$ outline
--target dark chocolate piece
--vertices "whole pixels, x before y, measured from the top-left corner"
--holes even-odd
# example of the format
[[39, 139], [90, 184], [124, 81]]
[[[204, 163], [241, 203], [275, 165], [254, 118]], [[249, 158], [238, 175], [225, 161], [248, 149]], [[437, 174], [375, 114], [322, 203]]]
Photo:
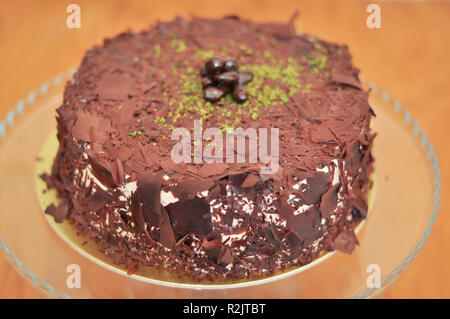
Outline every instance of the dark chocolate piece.
[[334, 249], [341, 251], [348, 254], [351, 254], [355, 248], [355, 246], [359, 244], [353, 230], [345, 230], [347, 231], [343, 231], [337, 235], [334, 239], [332, 244]]
[[206, 200], [199, 198], [195, 198], [190, 200], [182, 201], [168, 205], [167, 208], [172, 223], [172, 227], [176, 236], [181, 237], [189, 233], [200, 235], [207, 235], [212, 230], [211, 225], [210, 205]]

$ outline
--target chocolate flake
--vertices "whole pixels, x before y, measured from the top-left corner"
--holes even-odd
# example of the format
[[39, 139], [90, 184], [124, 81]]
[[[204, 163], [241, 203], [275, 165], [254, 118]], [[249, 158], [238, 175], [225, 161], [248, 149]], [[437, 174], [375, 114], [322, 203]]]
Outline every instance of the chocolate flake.
[[170, 204], [166, 207], [172, 222], [172, 227], [175, 234], [178, 238], [185, 235], [187, 233], [192, 233], [198, 235], [207, 235], [212, 229], [209, 203], [205, 199], [199, 198], [195, 198], [190, 200], [182, 201]]
[[45, 213], [50, 215], [54, 217], [55, 221], [55, 222], [60, 223], [67, 217], [68, 213], [68, 204], [66, 201], [62, 201], [57, 207], [53, 204], [52, 204], [46, 208]]
[[313, 177], [307, 178], [306, 188], [303, 194], [303, 199], [306, 204], [315, 204], [320, 202], [322, 194], [328, 190], [331, 179], [330, 174], [323, 173], [319, 172], [320, 173], [315, 173]]
[[354, 251], [356, 245], [359, 245], [358, 241], [355, 235], [353, 230], [346, 230], [348, 231], [343, 231], [337, 235], [334, 239], [332, 243], [332, 247], [337, 250], [341, 251], [345, 253], [350, 254]]
[[305, 248], [312, 244], [316, 240], [323, 236], [323, 231], [320, 226], [321, 220], [321, 216], [320, 211], [315, 208], [307, 211], [294, 217], [292, 220], [292, 234], [297, 238], [296, 244], [301, 246]]

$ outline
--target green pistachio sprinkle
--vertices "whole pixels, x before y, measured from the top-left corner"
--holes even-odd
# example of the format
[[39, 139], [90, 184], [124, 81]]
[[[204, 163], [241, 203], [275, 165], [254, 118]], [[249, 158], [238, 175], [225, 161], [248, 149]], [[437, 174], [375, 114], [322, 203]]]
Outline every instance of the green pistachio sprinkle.
[[134, 138], [139, 135], [142, 135], [142, 132], [140, 131], [135, 130], [135, 131], [130, 132], [129, 135], [130, 137]]
[[320, 44], [318, 44], [318, 43], [314, 45], [314, 49], [317, 51], [321, 52], [325, 54], [329, 54], [328, 50], [324, 45]]
[[162, 54], [162, 50], [159, 44], [156, 44], [154, 47], [154, 54], [156, 58], [160, 58]]
[[239, 48], [244, 54], [249, 56], [253, 54], [253, 51], [249, 48], [244, 45], [240, 45]]
[[166, 119], [164, 117], [158, 116], [157, 116], [154, 121], [156, 122], [154, 123], [157, 123], [161, 125], [165, 125], [166, 123]]
[[182, 40], [173, 35], [172, 37], [171, 35], [171, 40], [170, 45], [173, 50], [174, 48], [176, 52], [179, 53], [183, 52], [185, 51], [187, 47], [185, 42]]
[[214, 56], [214, 51], [212, 50], [207, 50], [197, 49], [195, 52], [196, 55], [201, 59], [206, 61]]
[[[304, 87], [300, 82], [301, 76], [304, 66], [300, 61], [292, 58], [282, 61], [276, 60], [270, 52], [266, 51], [264, 55], [266, 62], [261, 64], [247, 65], [242, 65], [240, 70], [250, 70], [253, 74], [253, 80], [245, 85], [250, 99], [243, 103], [237, 103], [230, 94], [225, 95], [221, 100], [215, 103], [207, 102], [203, 97], [203, 90], [200, 76], [192, 67], [178, 68], [171, 71], [178, 76], [181, 96], [180, 100], [171, 99], [167, 96], [167, 103], [171, 109], [168, 113], [167, 119], [156, 117], [155, 122], [169, 129], [173, 129], [178, 120], [182, 118], [206, 120], [216, 120], [219, 128], [223, 131], [237, 126], [246, 118], [257, 119], [265, 113], [264, 108], [276, 105], [283, 105], [289, 102], [291, 96], [298, 93], [307, 93], [313, 85], [307, 83]], [[214, 51], [197, 49], [194, 54], [201, 59], [206, 60], [214, 55]], [[317, 68], [322, 68], [326, 62], [326, 57], [317, 59], [309, 59], [307, 64]], [[238, 48], [245, 54], [250, 55], [254, 52], [242, 45]]]
[[317, 73], [322, 70], [326, 67], [328, 61], [328, 57], [324, 55], [313, 59], [307, 56], [304, 56], [304, 59], [307, 63], [313, 73]]
[[265, 52], [264, 50], [264, 57], [272, 63], [276, 63], [276, 59], [275, 58], [271, 53], [271, 52], [266, 50]]

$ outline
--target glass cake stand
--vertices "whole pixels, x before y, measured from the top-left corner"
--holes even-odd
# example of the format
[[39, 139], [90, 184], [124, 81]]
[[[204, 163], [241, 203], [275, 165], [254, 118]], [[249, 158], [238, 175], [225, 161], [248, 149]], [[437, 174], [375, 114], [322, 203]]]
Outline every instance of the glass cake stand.
[[[45, 204], [45, 199], [36, 194], [36, 168], [43, 161], [39, 157], [45, 144], [54, 133], [56, 125], [54, 109], [60, 105], [65, 82], [71, 78], [72, 71], [49, 82], [20, 102], [0, 125], [0, 246], [8, 260], [27, 281], [46, 296], [54, 298], [365, 298], [376, 297], [399, 278], [409, 267], [420, 251], [430, 232], [437, 215], [441, 188], [438, 161], [426, 136], [409, 112], [387, 93], [370, 83], [366, 84], [372, 88], [371, 103], [377, 115], [373, 122], [373, 129], [378, 133], [373, 150], [375, 158], [374, 188], [371, 197], [371, 211], [363, 227], [359, 228], [358, 237], [360, 244], [352, 254], [331, 253], [308, 265], [282, 274], [260, 280], [214, 284], [198, 284], [172, 278], [166, 274], [146, 274], [128, 275], [117, 266], [112, 266], [102, 258], [89, 242], [85, 245], [76, 245], [76, 237], [61, 236], [61, 229], [56, 228], [43, 213], [40, 204]], [[79, 266], [80, 288], [68, 284], [72, 274], [71, 265]]]

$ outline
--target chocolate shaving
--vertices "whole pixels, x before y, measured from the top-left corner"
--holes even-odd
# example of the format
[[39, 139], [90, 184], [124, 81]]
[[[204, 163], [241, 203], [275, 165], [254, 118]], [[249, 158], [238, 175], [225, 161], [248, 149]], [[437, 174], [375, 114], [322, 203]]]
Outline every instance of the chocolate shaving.
[[104, 185], [110, 188], [113, 188], [117, 186], [117, 182], [114, 179], [111, 170], [107, 167], [101, 163], [95, 154], [92, 150], [88, 150], [87, 152], [89, 163], [91, 166], [93, 175]]
[[149, 225], [154, 226], [160, 227], [163, 221], [163, 216], [161, 210], [160, 198], [161, 184], [161, 176], [156, 174], [157, 175], [148, 175], [142, 176], [138, 179], [137, 184], [137, 192], [139, 195], [140, 200], [142, 204], [143, 214], [145, 220]]
[[303, 193], [303, 199], [306, 204], [315, 204], [320, 202], [322, 194], [328, 190], [331, 179], [331, 175], [319, 172], [320, 173], [315, 173], [313, 177], [307, 178], [307, 182], [305, 191]]
[[261, 182], [261, 178], [260, 177], [253, 174], [249, 174], [245, 179], [240, 186], [243, 188], [250, 188], [255, 186], [256, 184]]
[[198, 235], [207, 235], [212, 229], [209, 203], [205, 199], [199, 198], [195, 198], [190, 200], [182, 201], [170, 204], [166, 207], [172, 223], [172, 227], [175, 234], [178, 238], [185, 235], [187, 233], [192, 233]]
[[292, 234], [296, 237], [297, 241], [294, 241], [294, 245], [301, 245], [304, 249], [311, 244], [317, 239], [323, 236], [323, 231], [320, 227], [321, 217], [320, 211], [315, 208], [307, 211], [294, 217], [291, 224], [292, 230]]
[[45, 213], [50, 215], [54, 217], [55, 222], [60, 223], [67, 217], [68, 213], [68, 205], [67, 201], [62, 201], [57, 207], [53, 204], [52, 204], [46, 208]]
[[190, 199], [194, 198], [198, 193], [211, 189], [215, 184], [214, 182], [205, 180], [203, 181], [187, 181], [178, 183], [173, 189], [172, 192], [176, 198], [177, 198], [183, 201], [183, 200]]
[[331, 76], [330, 81], [336, 82], [337, 83], [346, 85], [362, 90], [362, 88], [360, 82], [351, 75], [340, 74], [338, 73], [333, 73]]
[[338, 197], [338, 192], [340, 185], [338, 184], [329, 188], [322, 196], [320, 204], [320, 209], [322, 216], [322, 218], [326, 218], [330, 216], [334, 211], [336, 209]]
[[133, 80], [131, 76], [125, 72], [121, 74], [105, 74], [102, 78], [98, 83], [95, 91], [99, 96], [100, 98], [108, 100], [124, 100], [128, 99], [131, 89], [133, 85]]
[[343, 252], [349, 254], [351, 254], [355, 248], [356, 245], [359, 245], [358, 241], [355, 235], [353, 230], [346, 230], [348, 231], [343, 231], [336, 236], [333, 241], [332, 244], [333, 249], [335, 249]]
[[101, 189], [96, 189], [94, 193], [86, 198], [86, 203], [88, 206], [90, 211], [97, 211], [104, 207], [106, 204], [112, 201], [113, 197], [111, 194]]

